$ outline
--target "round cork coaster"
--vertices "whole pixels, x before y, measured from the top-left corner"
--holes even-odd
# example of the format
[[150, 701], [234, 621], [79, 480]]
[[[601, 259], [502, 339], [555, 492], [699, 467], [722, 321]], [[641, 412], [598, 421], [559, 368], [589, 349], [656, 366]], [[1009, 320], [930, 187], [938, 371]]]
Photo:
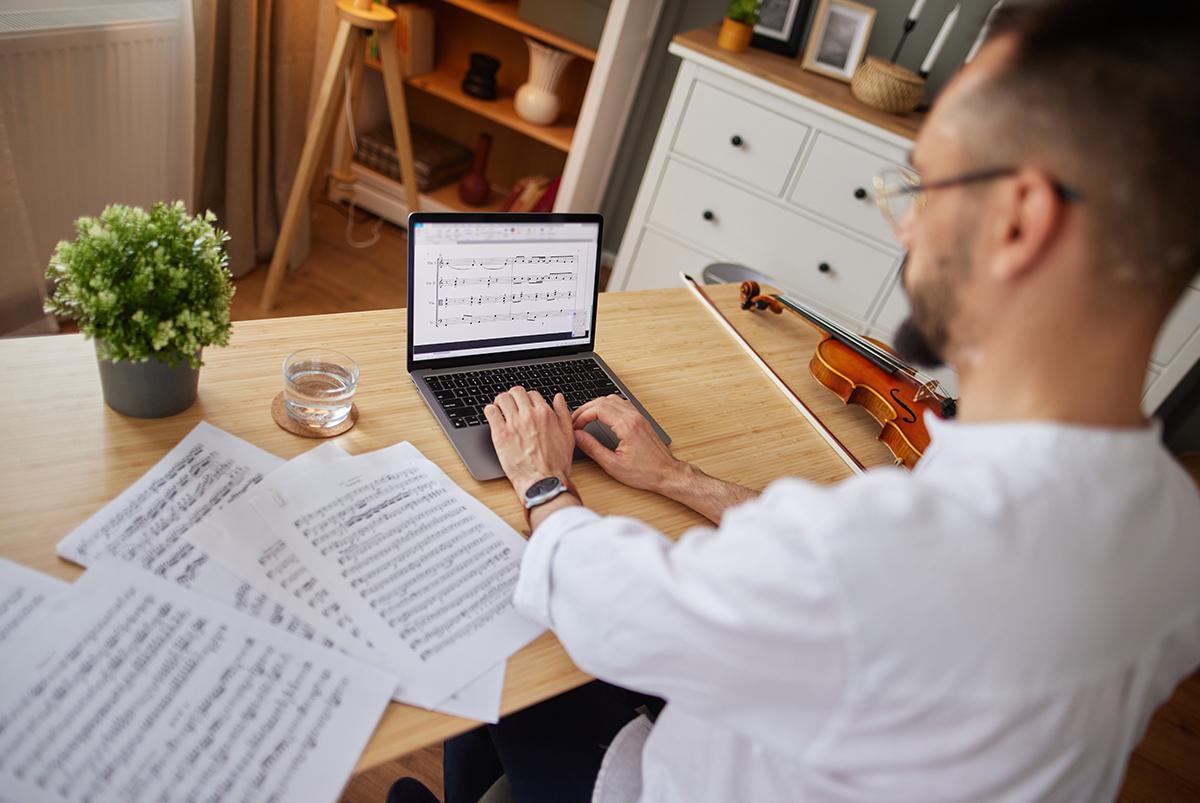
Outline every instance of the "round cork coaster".
[[358, 419], [358, 411], [356, 405], [352, 405], [348, 417], [335, 427], [321, 429], [308, 427], [298, 422], [287, 413], [283, 397], [283, 392], [279, 391], [272, 401], [271, 408], [272, 418], [279, 427], [292, 434], [308, 438], [321, 439], [333, 437], [345, 433], [355, 426]]

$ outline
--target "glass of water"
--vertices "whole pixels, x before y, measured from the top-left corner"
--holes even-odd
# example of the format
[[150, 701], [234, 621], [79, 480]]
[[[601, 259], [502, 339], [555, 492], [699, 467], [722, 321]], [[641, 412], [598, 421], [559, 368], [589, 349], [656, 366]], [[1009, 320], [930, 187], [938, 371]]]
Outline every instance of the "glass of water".
[[328, 349], [310, 348], [297, 351], [285, 358], [283, 365], [284, 387], [284, 406], [289, 416], [302, 425], [315, 429], [326, 429], [338, 426], [349, 416], [359, 376], [359, 366], [346, 355]]

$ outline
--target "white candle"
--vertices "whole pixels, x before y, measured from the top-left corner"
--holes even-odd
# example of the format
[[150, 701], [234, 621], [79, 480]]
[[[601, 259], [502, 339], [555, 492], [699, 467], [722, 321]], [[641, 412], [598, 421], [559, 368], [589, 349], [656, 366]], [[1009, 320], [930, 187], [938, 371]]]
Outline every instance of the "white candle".
[[967, 56], [964, 63], [969, 63], [975, 56], [985, 40], [990, 29], [991, 23], [997, 11], [1003, 3], [1003, 0], [998, 0], [989, 12], [981, 28], [977, 38]]
[[945, 20], [935, 39], [931, 48], [920, 68], [920, 73], [924, 75], [930, 73], [938, 56], [956, 21], [959, 11], [957, 3]]
[[906, 18], [909, 21], [916, 21], [926, 1], [927, 0], [915, 0], [915, 1], [911, 9]]

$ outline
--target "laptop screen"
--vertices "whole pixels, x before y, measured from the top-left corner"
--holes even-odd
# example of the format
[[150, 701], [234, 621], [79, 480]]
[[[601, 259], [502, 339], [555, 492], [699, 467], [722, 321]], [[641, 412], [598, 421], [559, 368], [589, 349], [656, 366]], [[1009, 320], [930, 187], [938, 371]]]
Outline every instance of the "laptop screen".
[[449, 220], [410, 220], [410, 359], [412, 364], [502, 354], [520, 358], [520, 352], [569, 347], [585, 350], [593, 341], [595, 293], [600, 244], [599, 216], [589, 216], [584, 220], [540, 220], [480, 222], [466, 216], [459, 221], [448, 215]]

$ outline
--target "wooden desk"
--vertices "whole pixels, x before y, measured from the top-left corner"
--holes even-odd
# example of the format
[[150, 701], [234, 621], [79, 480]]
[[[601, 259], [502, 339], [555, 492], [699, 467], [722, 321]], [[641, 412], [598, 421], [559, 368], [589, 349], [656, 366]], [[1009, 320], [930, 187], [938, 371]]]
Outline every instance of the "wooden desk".
[[[348, 353], [360, 363], [359, 423], [338, 442], [355, 455], [408, 439], [466, 489], [516, 527], [524, 526], [522, 513], [507, 481], [480, 483], [471, 478], [414, 389], [405, 370], [405, 311], [383, 311], [242, 322], [236, 325], [230, 347], [207, 351], [196, 403], [185, 413], [163, 420], [133, 420], [110, 411], [102, 401], [92, 345], [76, 334], [0, 341], [0, 367], [23, 391], [12, 394], [0, 430], [5, 453], [0, 469], [0, 555], [70, 581], [82, 570], [56, 557], [55, 545], [65, 534], [125, 489], [202, 419], [283, 457], [292, 458], [318, 443], [290, 435], [273, 424], [268, 406], [281, 385], [281, 361], [289, 353], [304, 346], [325, 345]], [[689, 293], [682, 289], [601, 295], [598, 351], [672, 436], [674, 453], [712, 474], [760, 489], [783, 474], [829, 483], [846, 477], [847, 469]], [[710, 292], [763, 354], [865, 464], [889, 464], [891, 455], [874, 440], [878, 427], [860, 408], [848, 408], [809, 377], [807, 363], [818, 337], [795, 316], [768, 316], [737, 311], [737, 286], [722, 286]], [[509, 660], [502, 711], [515, 711], [586, 682], [551, 633], [544, 635]], [[622, 487], [589, 462], [576, 464], [575, 478], [588, 504], [598, 512], [636, 515], [674, 537], [703, 520], [690, 510], [654, 495]], [[392, 703], [360, 760], [360, 771], [467, 730], [474, 722]]]

